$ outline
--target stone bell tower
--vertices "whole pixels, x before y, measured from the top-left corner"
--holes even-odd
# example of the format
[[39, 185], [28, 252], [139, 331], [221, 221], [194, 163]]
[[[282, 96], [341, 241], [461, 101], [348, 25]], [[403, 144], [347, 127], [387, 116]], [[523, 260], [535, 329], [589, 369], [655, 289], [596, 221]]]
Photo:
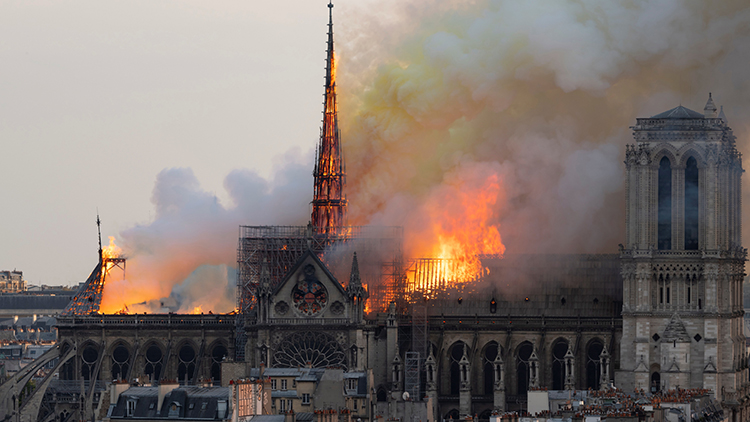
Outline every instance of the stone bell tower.
[[649, 118], [638, 118], [633, 130], [635, 144], [626, 146], [626, 239], [620, 250], [623, 281], [623, 334], [620, 369], [617, 373], [616, 386], [626, 390], [639, 389], [710, 388], [726, 407], [735, 402], [737, 393], [746, 388], [745, 341], [743, 325], [742, 282], [747, 251], [741, 245], [741, 154], [737, 151], [733, 134], [722, 111], [719, 116], [710, 94], [703, 114], [680, 106]]

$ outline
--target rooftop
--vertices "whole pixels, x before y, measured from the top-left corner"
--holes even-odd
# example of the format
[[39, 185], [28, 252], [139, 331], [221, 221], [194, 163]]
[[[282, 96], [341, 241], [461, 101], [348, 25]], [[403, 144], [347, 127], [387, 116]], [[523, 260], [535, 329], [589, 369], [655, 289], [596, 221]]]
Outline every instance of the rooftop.
[[695, 119], [699, 118], [702, 119], [705, 117], [703, 113], [700, 113], [680, 105], [680, 106], [674, 108], [669, 110], [650, 117], [652, 119]]

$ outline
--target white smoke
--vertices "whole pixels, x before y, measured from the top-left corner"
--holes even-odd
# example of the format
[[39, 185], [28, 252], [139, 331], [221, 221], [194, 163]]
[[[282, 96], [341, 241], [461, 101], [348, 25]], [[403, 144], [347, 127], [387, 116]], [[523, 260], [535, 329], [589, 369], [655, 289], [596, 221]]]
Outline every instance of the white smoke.
[[[750, 7], [743, 1], [692, 2], [687, 0], [619, 1], [570, 0], [536, 1], [365, 0], [336, 8], [340, 113], [347, 166], [351, 224], [404, 225], [407, 254], [435, 240], [434, 225], [460, 224], [467, 211], [451, 199], [483, 186], [494, 177], [502, 182], [488, 199], [495, 208], [487, 223], [498, 229], [508, 252], [584, 253], [614, 251], [624, 236], [624, 145], [632, 142], [628, 128], [639, 117], [647, 117], [681, 104], [701, 112], [710, 90], [718, 104], [723, 104], [741, 150], [747, 147], [749, 124]], [[164, 298], [179, 298], [181, 311], [207, 302], [202, 293], [216, 290], [226, 297], [214, 303], [231, 304], [232, 267], [235, 261], [237, 228], [240, 224], [307, 224], [312, 186], [312, 152], [303, 160], [295, 152], [286, 158], [290, 161], [270, 182], [249, 171], [234, 171], [224, 183], [234, 203], [224, 205], [201, 187], [189, 169], [167, 169], [158, 176], [153, 198], [156, 214], [154, 221], [122, 232], [131, 281], [104, 290], [109, 307], [119, 308], [118, 296], [139, 297], [152, 308]], [[229, 310], [221, 304], [213, 312]], [[430, 213], [438, 207], [447, 213]]]
[[270, 181], [249, 170], [236, 170], [229, 173], [223, 183], [233, 203], [222, 205], [214, 194], [201, 189], [191, 169], [179, 168], [164, 169], [157, 177], [152, 198], [156, 213], [152, 222], [123, 231], [120, 236], [124, 253], [128, 258], [126, 279], [109, 281], [104, 291], [102, 310], [107, 313], [119, 310], [127, 303], [129, 312], [156, 312], [166, 309], [189, 312], [200, 306], [202, 311], [227, 312], [235, 308], [236, 258], [238, 226], [243, 225], [285, 224], [294, 225], [306, 224], [309, 217], [309, 204], [311, 197], [311, 153], [306, 153], [304, 159], [299, 151], [290, 151], [283, 158]]
[[[654, 1], [497, 1], [471, 2], [377, 2], [379, 9], [393, 12], [360, 17], [363, 23], [340, 29], [342, 88], [353, 87], [342, 96], [347, 127], [344, 131], [350, 182], [351, 217], [360, 223], [406, 224], [408, 252], [409, 228], [429, 237], [427, 232], [411, 222], [418, 221], [421, 226], [435, 224], [418, 204], [429, 204], [454, 175], [477, 166], [491, 167], [503, 181], [503, 195], [491, 224], [498, 227], [509, 252], [536, 252], [557, 253], [614, 251], [624, 237], [623, 147], [632, 141], [627, 127], [638, 117], [647, 117], [681, 104], [701, 112], [710, 90], [719, 104], [723, 104], [742, 148], [747, 143], [748, 83], [745, 76], [750, 56], [750, 7], [740, 0], [705, 3], [682, 0]], [[383, 40], [387, 47], [367, 49], [380, 56], [367, 60], [357, 53], [372, 40]], [[374, 7], [373, 2], [363, 2], [359, 10]]]

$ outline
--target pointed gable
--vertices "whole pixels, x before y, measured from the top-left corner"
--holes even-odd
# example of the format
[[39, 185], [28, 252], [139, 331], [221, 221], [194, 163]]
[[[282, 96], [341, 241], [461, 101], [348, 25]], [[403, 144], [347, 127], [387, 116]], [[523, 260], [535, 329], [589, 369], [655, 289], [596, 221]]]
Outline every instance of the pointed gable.
[[689, 342], [691, 341], [686, 329], [680, 317], [675, 313], [666, 327], [663, 336], [663, 341], [668, 341]]
[[283, 279], [276, 287], [272, 294], [271, 318], [334, 318], [338, 319], [347, 317], [350, 306], [345, 289], [343, 287], [325, 265], [311, 249], [301, 256]]
[[309, 248], [298, 260], [284, 278], [281, 283], [279, 283], [273, 293], [275, 296], [294, 275], [300, 272], [304, 264], [308, 263], [321, 270], [326, 278], [330, 280], [341, 293], [341, 294], [345, 294], [345, 290], [328, 268], [318, 257], [316, 253]]
[[689, 119], [704, 118], [704, 114], [689, 109], [680, 105], [680, 106], [674, 108], [669, 110], [650, 117], [652, 119]]

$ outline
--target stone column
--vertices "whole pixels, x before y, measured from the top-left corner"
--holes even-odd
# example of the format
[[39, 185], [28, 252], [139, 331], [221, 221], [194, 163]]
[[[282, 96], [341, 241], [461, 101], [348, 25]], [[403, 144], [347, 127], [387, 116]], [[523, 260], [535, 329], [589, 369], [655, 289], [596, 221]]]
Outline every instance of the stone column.
[[501, 355], [500, 349], [493, 363], [495, 372], [494, 395], [493, 399], [494, 409], [499, 412], [504, 412], [506, 407], [505, 392], [504, 365]]
[[569, 347], [564, 357], [565, 371], [565, 384], [564, 386], [565, 390], [575, 390], [575, 358], [572, 352], [571, 347]]
[[470, 417], [471, 407], [471, 374], [470, 363], [467, 356], [467, 346], [464, 344], [463, 356], [459, 362], [460, 381], [459, 402], [459, 410], [461, 418], [465, 418]]
[[610, 372], [610, 364], [609, 366], [610, 356], [606, 344], [605, 344], [603, 349], [599, 356], [600, 362], [600, 372], [601, 376], [600, 383], [600, 390], [606, 390], [609, 388]]
[[437, 388], [438, 383], [437, 380], [437, 363], [432, 352], [432, 347], [430, 347], [430, 353], [425, 362], [426, 388], [426, 394], [431, 403], [433, 415], [438, 415], [437, 410], [438, 395]]
[[398, 345], [396, 345], [395, 356], [392, 362], [391, 367], [391, 378], [392, 384], [391, 389], [394, 394], [393, 397], [398, 399], [402, 390], [403, 371], [402, 360], [400, 359], [400, 355]]
[[531, 388], [539, 388], [539, 360], [535, 349], [534, 349], [529, 359], [529, 370], [530, 374], [529, 375], [530, 379], [529, 386]]

